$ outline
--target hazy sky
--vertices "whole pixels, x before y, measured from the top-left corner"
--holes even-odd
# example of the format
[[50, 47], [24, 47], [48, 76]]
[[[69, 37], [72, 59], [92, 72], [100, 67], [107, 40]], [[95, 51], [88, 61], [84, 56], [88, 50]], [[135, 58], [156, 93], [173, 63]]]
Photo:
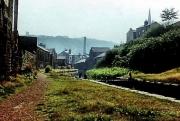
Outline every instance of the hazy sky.
[[165, 8], [169, 8], [173, 7], [180, 11], [180, 0], [19, 0], [19, 30], [20, 34], [24, 34], [28, 31], [32, 34], [54, 35], [53, 36], [59, 35], [73, 37], [79, 37], [86, 36], [89, 38], [96, 38], [98, 39], [112, 41], [120, 43], [120, 41], [126, 41], [126, 34], [130, 27], [135, 28], [143, 25], [145, 19], [147, 19], [148, 15], [149, 7], [151, 10], [152, 20], [156, 21], [161, 22], [160, 15], [161, 11]]

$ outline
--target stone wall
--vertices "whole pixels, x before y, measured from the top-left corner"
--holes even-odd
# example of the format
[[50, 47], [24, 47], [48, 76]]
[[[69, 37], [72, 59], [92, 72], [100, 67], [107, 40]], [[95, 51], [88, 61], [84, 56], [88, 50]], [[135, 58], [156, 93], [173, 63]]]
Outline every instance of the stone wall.
[[14, 8], [13, 0], [9, 0], [6, 4], [4, 0], [0, 0], [0, 80], [5, 79], [7, 79], [10, 74], [12, 74], [13, 71], [14, 73], [15, 64], [13, 67], [14, 58], [18, 56], [19, 55], [14, 55], [13, 57], [13, 52], [18, 51], [17, 45], [18, 43], [18, 32], [13, 32], [13, 6]]

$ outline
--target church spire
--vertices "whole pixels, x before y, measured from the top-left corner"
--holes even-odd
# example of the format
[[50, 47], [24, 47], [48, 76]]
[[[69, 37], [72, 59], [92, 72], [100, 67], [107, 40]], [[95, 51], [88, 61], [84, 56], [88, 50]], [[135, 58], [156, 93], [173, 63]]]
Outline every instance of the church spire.
[[151, 12], [149, 8], [148, 22], [148, 23], [150, 26], [152, 22], [151, 19]]

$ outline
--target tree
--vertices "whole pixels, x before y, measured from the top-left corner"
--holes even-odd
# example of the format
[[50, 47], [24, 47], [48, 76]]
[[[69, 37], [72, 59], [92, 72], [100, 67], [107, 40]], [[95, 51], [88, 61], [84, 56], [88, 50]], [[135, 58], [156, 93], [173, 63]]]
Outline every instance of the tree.
[[174, 23], [172, 22], [176, 19], [178, 19], [178, 11], [175, 11], [175, 8], [173, 8], [167, 9], [167, 8], [163, 10], [161, 16], [163, 22], [166, 22], [167, 25], [171, 25], [169, 24]]

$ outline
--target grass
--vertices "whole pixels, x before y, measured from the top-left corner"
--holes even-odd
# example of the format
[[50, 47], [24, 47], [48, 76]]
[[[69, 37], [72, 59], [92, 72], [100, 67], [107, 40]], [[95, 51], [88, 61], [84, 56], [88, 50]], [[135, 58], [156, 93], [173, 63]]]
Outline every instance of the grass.
[[173, 83], [180, 84], [180, 68], [177, 68], [164, 72], [157, 74], [147, 74], [141, 73], [137, 72], [139, 73], [134, 73], [132, 74], [133, 78], [139, 78], [144, 80], [155, 81], [159, 81], [169, 83]]
[[23, 90], [29, 85], [30, 85], [33, 79], [32, 78], [28, 78], [22, 75], [17, 75], [17, 77], [15, 77], [11, 76], [9, 81], [4, 81], [0, 83], [0, 101], [1, 101], [7, 97], [8, 96], [12, 94], [17, 93]]
[[[49, 72], [53, 73], [57, 73], [62, 76], [76, 76], [78, 72], [78, 70], [76, 69], [51, 69], [51, 71]], [[44, 71], [44, 69], [41, 69], [40, 72], [45, 74]], [[47, 73], [46, 72], [46, 74], [47, 74]]]
[[112, 120], [117, 121], [130, 121], [128, 120], [137, 121], [143, 121], [164, 120], [180, 120], [180, 103], [174, 103], [169, 101], [157, 99], [156, 98], [130, 92], [94, 83], [87, 80], [78, 80], [70, 77], [60, 76], [56, 73], [50, 73], [49, 76], [50, 83], [47, 90], [44, 101], [37, 106], [37, 110], [47, 116], [49, 120], [58, 121], [108, 121]]

